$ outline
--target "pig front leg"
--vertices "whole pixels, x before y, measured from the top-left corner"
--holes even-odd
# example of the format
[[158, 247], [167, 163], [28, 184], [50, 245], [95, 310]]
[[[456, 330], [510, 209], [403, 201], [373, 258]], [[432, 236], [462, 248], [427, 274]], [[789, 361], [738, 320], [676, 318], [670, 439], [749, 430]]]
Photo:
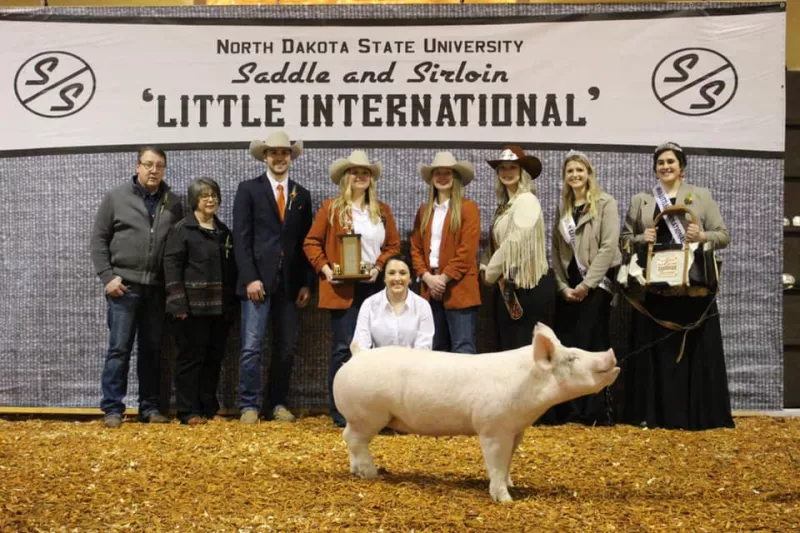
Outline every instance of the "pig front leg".
[[348, 446], [350, 462], [350, 471], [360, 477], [366, 479], [372, 479], [377, 477], [377, 469], [369, 450], [369, 444], [375, 433], [373, 432], [368, 434], [357, 432], [348, 421], [348, 423], [343, 433], [343, 437]]
[[510, 488], [515, 486], [511, 478], [510, 471], [514, 453], [523, 439], [524, 431], [518, 434], [514, 437], [514, 441], [511, 453], [509, 457], [508, 466], [507, 472], [508, 472], [507, 476], [506, 485]]
[[515, 435], [480, 435], [480, 440], [490, 484], [489, 489], [490, 494], [494, 501], [503, 502], [508, 502], [513, 501], [508, 491], [509, 466], [514, 446]]

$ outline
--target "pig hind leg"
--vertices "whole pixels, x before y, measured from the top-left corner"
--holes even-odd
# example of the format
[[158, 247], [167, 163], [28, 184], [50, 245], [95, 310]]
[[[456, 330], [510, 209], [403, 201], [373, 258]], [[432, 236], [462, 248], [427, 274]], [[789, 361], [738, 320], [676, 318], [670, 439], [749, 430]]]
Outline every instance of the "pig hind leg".
[[510, 464], [510, 460], [514, 445], [515, 435], [481, 435], [480, 440], [490, 484], [489, 489], [490, 494], [493, 500], [500, 502], [508, 502], [512, 501], [507, 485], [508, 479], [508, 469]]
[[350, 462], [350, 471], [361, 478], [370, 479], [377, 477], [377, 469], [375, 465], [369, 448], [369, 444], [372, 439], [384, 425], [381, 424], [376, 427], [354, 424], [348, 419], [347, 425], [343, 433], [343, 437], [348, 446]]
[[510, 472], [511, 470], [511, 463], [513, 459], [513, 456], [517, 449], [523, 438], [524, 432], [521, 432], [515, 436], [511, 454], [509, 457], [506, 484], [510, 488], [515, 486], [511, 478]]

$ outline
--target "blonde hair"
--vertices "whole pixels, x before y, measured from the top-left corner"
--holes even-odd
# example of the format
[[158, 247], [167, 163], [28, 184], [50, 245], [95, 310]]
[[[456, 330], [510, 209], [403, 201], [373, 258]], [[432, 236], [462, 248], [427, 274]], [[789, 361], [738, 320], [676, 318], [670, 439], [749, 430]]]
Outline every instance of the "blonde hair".
[[[450, 197], [450, 208], [451, 212], [450, 231], [453, 235], [461, 228], [461, 209], [464, 187], [460, 176], [457, 171], [452, 170], [453, 182]], [[434, 206], [435, 202], [438, 198], [438, 191], [434, 185], [432, 177], [429, 186], [429, 197], [423, 213], [421, 224], [421, 234], [424, 235], [434, 210]]]
[[[518, 187], [517, 194], [528, 191], [535, 195], [537, 191], [536, 187], [530, 174], [524, 169], [521, 166], [517, 165], [520, 170], [520, 179], [518, 183]], [[500, 180], [499, 175], [500, 164], [495, 170], [496, 174], [495, 190], [497, 201], [500, 206], [507, 204], [510, 199], [506, 188]]]
[[[332, 202], [329, 218], [329, 222], [332, 226], [337, 215], [339, 223], [343, 228], [348, 226], [348, 217], [351, 218], [352, 198], [352, 190], [350, 186], [352, 174], [351, 173], [353, 167], [346, 170], [343, 174], [339, 184], [340, 193]], [[380, 221], [382, 214], [380, 205], [377, 199], [376, 183], [370, 172], [370, 185], [365, 193], [366, 197], [365, 201], [368, 209], [370, 219], [375, 225]]]
[[566, 157], [562, 166], [562, 180], [563, 184], [562, 195], [562, 216], [566, 214], [571, 214], [574, 207], [575, 197], [573, 190], [566, 182], [566, 168], [569, 162], [577, 162], [581, 164], [586, 168], [587, 174], [587, 180], [585, 198], [586, 201], [584, 209], [588, 208], [589, 212], [593, 216], [597, 217], [597, 201], [602, 191], [599, 187], [596, 178], [596, 171], [594, 167], [585, 155], [581, 153], [570, 154]]

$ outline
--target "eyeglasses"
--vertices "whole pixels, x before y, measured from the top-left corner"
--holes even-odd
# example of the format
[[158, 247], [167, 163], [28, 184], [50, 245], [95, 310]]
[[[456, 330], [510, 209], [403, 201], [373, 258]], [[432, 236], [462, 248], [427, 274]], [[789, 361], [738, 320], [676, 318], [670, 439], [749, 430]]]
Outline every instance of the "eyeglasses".
[[164, 170], [166, 165], [162, 163], [155, 163], [151, 161], [141, 162], [140, 160], [139, 164], [143, 166], [146, 170], [153, 170], [154, 168], [159, 171], [163, 171]]
[[205, 192], [198, 195], [198, 199], [201, 200], [212, 200], [216, 202], [220, 199], [218, 197], [216, 194], [209, 192]]

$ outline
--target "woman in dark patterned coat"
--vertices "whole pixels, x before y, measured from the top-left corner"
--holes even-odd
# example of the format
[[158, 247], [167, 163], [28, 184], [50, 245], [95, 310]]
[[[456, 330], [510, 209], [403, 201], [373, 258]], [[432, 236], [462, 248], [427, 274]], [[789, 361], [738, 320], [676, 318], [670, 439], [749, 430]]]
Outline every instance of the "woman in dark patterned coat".
[[216, 415], [219, 405], [216, 393], [228, 334], [238, 303], [235, 296], [236, 271], [230, 230], [216, 216], [221, 197], [219, 185], [211, 178], [198, 178], [189, 186], [188, 195], [191, 211], [171, 229], [167, 238], [164, 262], [167, 299], [166, 310], [174, 319], [174, 331], [179, 350], [175, 371], [175, 387], [178, 418], [182, 423], [192, 425], [202, 424]]

